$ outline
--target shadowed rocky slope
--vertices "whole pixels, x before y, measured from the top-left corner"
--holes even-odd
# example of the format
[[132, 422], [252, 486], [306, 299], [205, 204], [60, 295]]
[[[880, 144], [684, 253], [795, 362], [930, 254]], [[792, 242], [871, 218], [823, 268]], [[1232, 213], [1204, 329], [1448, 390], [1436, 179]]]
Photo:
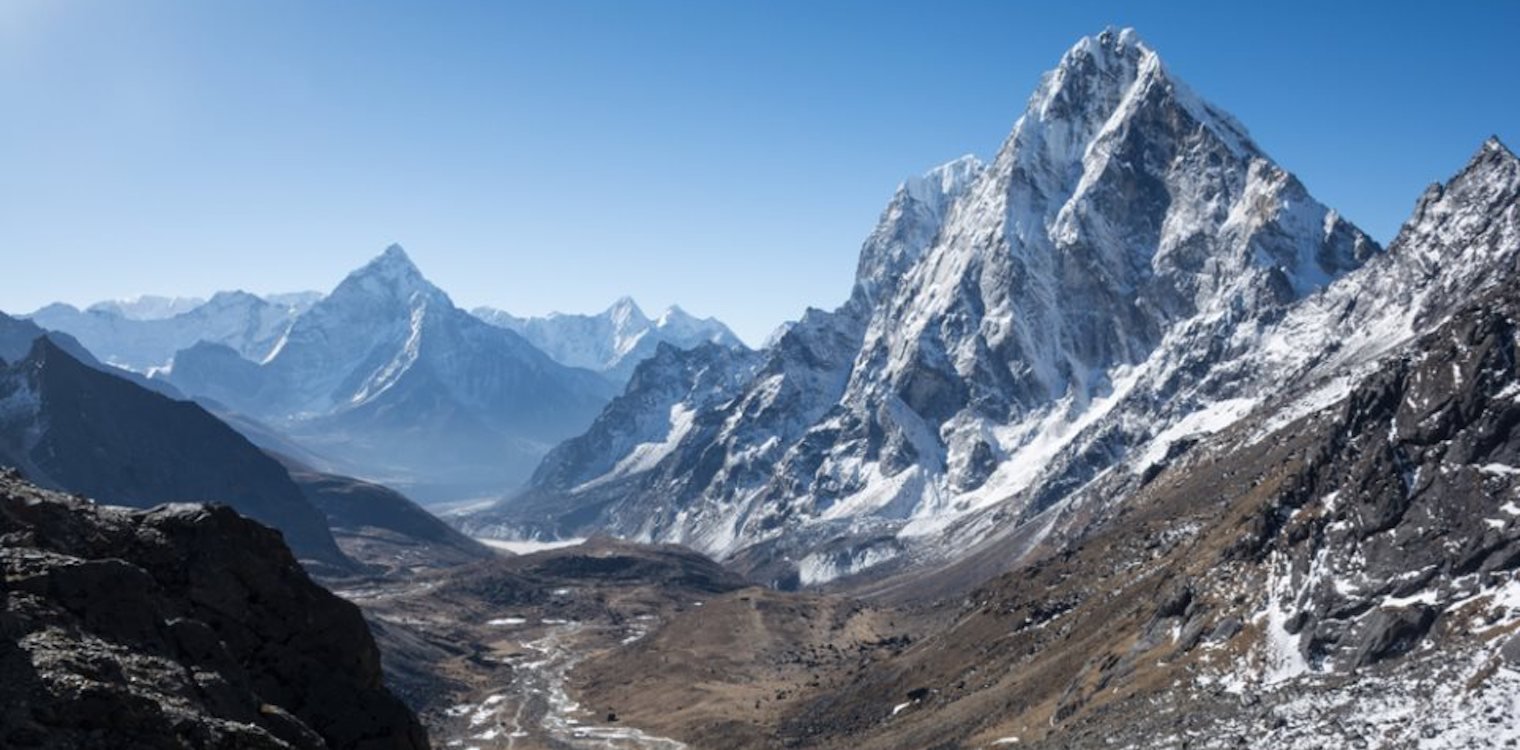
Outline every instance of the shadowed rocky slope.
[[14, 466], [40, 485], [90, 496], [108, 503], [140, 507], [166, 502], [221, 502], [281, 531], [297, 555], [341, 571], [353, 566], [336, 545], [322, 514], [307, 502], [282, 465], [194, 403], [175, 400], [79, 362], [49, 336], [36, 339], [27, 357], [0, 370], [0, 465]]
[[0, 746], [58, 748], [361, 748], [409, 750], [428, 747], [426, 734], [413, 715], [381, 685], [380, 655], [357, 608], [313, 584], [276, 533], [221, 506], [171, 505], [140, 511], [108, 507], [38, 489], [12, 474], [0, 475], [0, 597]]

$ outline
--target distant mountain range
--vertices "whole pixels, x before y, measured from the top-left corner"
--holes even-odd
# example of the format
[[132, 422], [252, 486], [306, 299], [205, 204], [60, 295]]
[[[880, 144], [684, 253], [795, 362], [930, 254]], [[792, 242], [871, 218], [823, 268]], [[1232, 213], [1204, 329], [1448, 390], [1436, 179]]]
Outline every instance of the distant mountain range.
[[626, 383], [639, 363], [651, 357], [662, 342], [688, 350], [708, 341], [733, 349], [745, 349], [744, 344], [725, 325], [713, 318], [699, 319], [672, 305], [652, 321], [631, 298], [623, 297], [599, 315], [586, 315], [554, 313], [542, 318], [520, 318], [503, 311], [487, 307], [475, 308], [472, 313], [486, 322], [515, 331], [561, 364], [595, 370], [620, 385]]
[[614, 386], [595, 373], [558, 364], [514, 332], [487, 324], [455, 307], [444, 292], [426, 280], [399, 246], [395, 246], [348, 276], [329, 294], [296, 319], [261, 361], [251, 361], [226, 345], [202, 342], [177, 353], [164, 378], [186, 393], [264, 423], [283, 436], [333, 462], [331, 468], [389, 484], [424, 500], [448, 500], [497, 493], [523, 480], [548, 447], [584, 428], [612, 395]]
[[[363, 585], [381, 633], [414, 675], [460, 738], [515, 744], [531, 724], [590, 741], [575, 699], [608, 717], [599, 737], [660, 746], [622, 728], [636, 718], [695, 745], [822, 747], [1476, 746], [1515, 741], [1520, 651], [1520, 158], [1493, 137], [1443, 182], [1429, 186], [1386, 249], [1316, 198], [1231, 116], [1193, 92], [1133, 30], [1112, 28], [1078, 41], [1044, 77], [991, 161], [962, 156], [901, 183], [860, 248], [854, 285], [834, 310], [809, 309], [753, 352], [720, 323], [671, 309], [651, 320], [628, 298], [599, 314], [520, 318], [488, 307], [465, 313], [394, 245], [323, 295], [150, 298], [0, 318], [0, 460], [42, 486], [127, 505], [214, 500], [278, 529], [310, 570]], [[100, 557], [70, 530], [89, 527], [124, 544], [159, 526], [261, 535], [222, 511], [93, 512], [0, 473], [0, 520], [47, 543], [7, 557], [15, 569], [68, 577], [72, 562]], [[472, 537], [559, 539], [600, 535], [692, 547], [775, 592], [746, 587], [687, 552], [630, 553], [622, 541], [503, 564]], [[481, 693], [462, 703], [432, 687], [479, 669]], [[657, 588], [625, 598], [597, 581], [624, 578]], [[447, 525], [407, 498], [453, 504]]]
[[316, 472], [283, 456], [271, 456], [196, 403], [185, 400], [170, 385], [100, 363], [66, 334], [44, 332], [33, 323], [0, 314], [0, 466], [13, 467], [40, 486], [86, 495], [101, 502], [138, 508], [173, 502], [214, 502], [228, 505], [245, 515], [281, 531], [289, 545], [314, 571], [337, 576], [352, 575], [377, 566], [440, 567], [490, 556], [490, 552], [457, 532], [395, 492], [344, 477]]
[[[171, 367], [175, 353], [199, 343], [224, 344], [243, 357], [258, 363], [270, 355], [297, 318], [322, 301], [325, 295], [315, 291], [256, 295], [240, 290], [215, 293], [211, 298], [146, 296], [97, 302], [81, 310], [65, 303], [53, 303], [23, 316], [47, 330], [67, 333], [80, 341], [96, 357], [111, 365], [143, 373]], [[742, 341], [720, 320], [695, 317], [673, 305], [651, 320], [633, 299], [625, 296], [598, 315], [554, 313], [541, 317], [520, 317], [488, 305], [472, 309], [471, 314], [487, 323], [514, 331], [562, 365], [596, 371], [619, 385], [625, 383], [638, 363], [652, 356], [661, 342], [685, 349], [708, 341], [732, 348], [746, 348]]]
[[298, 555], [342, 569], [352, 564], [339, 550], [321, 513], [308, 504], [284, 468], [230, 428], [193, 403], [172, 399], [80, 362], [45, 335], [37, 338], [27, 356], [0, 369], [0, 464], [18, 468], [31, 480], [43, 486], [85, 494], [105, 503], [141, 507], [167, 502], [222, 502], [255, 519], [281, 530]]
[[321, 297], [316, 292], [261, 297], [241, 291], [219, 293], [206, 302], [193, 298], [170, 299], [146, 297], [135, 300], [97, 303], [82, 311], [65, 304], [51, 304], [26, 316], [44, 328], [73, 335], [99, 359], [115, 366], [141, 372], [168, 367], [177, 351], [203, 341], [225, 345], [256, 362], [266, 357], [297, 317]]
[[499, 496], [520, 484], [554, 443], [580, 433], [619, 389], [640, 361], [654, 355], [662, 342], [688, 348], [708, 341], [736, 349], [745, 348], [726, 326], [712, 319], [697, 319], [674, 306], [652, 321], [627, 297], [599, 315], [554, 315], [523, 319], [488, 307], [466, 314], [424, 277], [399, 246], [393, 246], [325, 295], [313, 292], [259, 296], [243, 292], [222, 292], [209, 299], [151, 297], [97, 303], [82, 311], [64, 304], [49, 305], [27, 316], [40, 327], [70, 335], [96, 357], [198, 399], [262, 447], [316, 467], [385, 482], [429, 502]]

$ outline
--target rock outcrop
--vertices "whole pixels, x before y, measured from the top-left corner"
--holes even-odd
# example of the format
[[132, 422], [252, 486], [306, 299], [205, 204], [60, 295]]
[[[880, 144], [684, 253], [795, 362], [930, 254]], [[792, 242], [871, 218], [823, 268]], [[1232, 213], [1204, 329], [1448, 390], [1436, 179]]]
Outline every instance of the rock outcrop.
[[222, 506], [166, 505], [142, 511], [111, 507], [38, 489], [11, 472], [0, 477], [0, 675], [0, 745], [9, 748], [352, 748], [414, 750], [428, 747], [427, 736], [413, 714], [383, 687], [379, 653], [358, 608], [312, 583], [277, 533]]

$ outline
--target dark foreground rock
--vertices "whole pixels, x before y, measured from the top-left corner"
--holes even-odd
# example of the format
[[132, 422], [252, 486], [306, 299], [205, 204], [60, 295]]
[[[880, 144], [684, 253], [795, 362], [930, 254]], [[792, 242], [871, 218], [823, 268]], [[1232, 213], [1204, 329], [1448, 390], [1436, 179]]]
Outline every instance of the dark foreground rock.
[[379, 652], [357, 608], [312, 583], [277, 533], [220, 506], [171, 505], [140, 511], [109, 507], [39, 489], [10, 474], [0, 475], [0, 741], [5, 748], [426, 748], [427, 735], [412, 713], [383, 686]]

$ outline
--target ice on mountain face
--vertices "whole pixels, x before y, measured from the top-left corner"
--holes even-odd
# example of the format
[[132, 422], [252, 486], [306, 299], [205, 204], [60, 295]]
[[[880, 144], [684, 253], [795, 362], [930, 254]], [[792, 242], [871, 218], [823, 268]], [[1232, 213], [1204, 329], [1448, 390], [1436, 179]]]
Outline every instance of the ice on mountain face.
[[293, 316], [301, 314], [319, 302], [326, 295], [316, 291], [304, 291], [301, 292], [277, 293], [262, 295], [263, 300], [271, 304], [289, 310]]
[[[721, 556], [783, 539], [792, 560], [810, 559], [808, 578], [856, 572], [871, 557], [851, 554], [846, 540], [856, 533], [865, 545], [889, 533], [919, 554], [952, 555], [998, 530], [1053, 518], [1047, 513], [1097, 477], [1145, 474], [1171, 461], [1195, 439], [1226, 430], [1258, 407], [1265, 393], [1304, 391], [1301, 409], [1327, 404], [1365, 372], [1367, 363], [1442, 316], [1515, 248], [1512, 158], [1501, 146], [1485, 146], [1464, 175], [1431, 192], [1388, 254], [1335, 212], [1316, 202], [1294, 176], [1272, 162], [1237, 122], [1174, 79], [1133, 31], [1111, 31], [1080, 41], [1044, 79], [1002, 148], [989, 165], [964, 158], [902, 185], [863, 248], [850, 301], [835, 312], [811, 311], [767, 346], [760, 364], [730, 399], [693, 410], [694, 430], [652, 466], [578, 497], [572, 485], [539, 486], [540, 493], [570, 503], [609, 502], [592, 528], [691, 545]], [[608, 443], [608, 455], [584, 464], [612, 468], [633, 448]], [[651, 418], [665, 424], [671, 404], [662, 402]]]
[[725, 325], [713, 318], [695, 318], [674, 305], [651, 320], [630, 297], [622, 297], [602, 313], [595, 315], [551, 314], [542, 318], [520, 318], [503, 311], [485, 307], [477, 308], [471, 313], [488, 323], [515, 331], [561, 364], [598, 371], [618, 383], [626, 382], [640, 362], [652, 356], [662, 342], [687, 349], [709, 342], [740, 349], [743, 344]]
[[169, 318], [189, 311], [204, 304], [205, 300], [197, 297], [168, 297], [152, 295], [142, 295], [137, 297], [99, 302], [89, 306], [86, 312], [103, 312], [127, 319], [143, 321]]
[[503, 493], [521, 482], [551, 445], [584, 429], [612, 395], [612, 385], [596, 374], [559, 365], [514, 332], [488, 324], [453, 306], [447, 294], [426, 279], [400, 246], [391, 246], [318, 300], [303, 297], [286, 300], [292, 308], [311, 301], [260, 359], [241, 357], [225, 348], [198, 346], [179, 352], [168, 378], [182, 390], [260, 420], [306, 450], [333, 461], [338, 470], [402, 486], [425, 502]]
[[785, 321], [774, 329], [766, 338], [762, 343], [760, 348], [763, 350], [769, 349], [777, 345], [786, 334], [796, 325], [796, 321]]
[[[1267, 160], [1239, 125], [1172, 81], [1154, 54], [1131, 32], [1115, 32], [1084, 40], [1047, 76], [998, 157], [948, 212], [933, 244], [909, 270], [894, 296], [875, 307], [841, 406], [885, 436], [816, 458], [798, 454], [798, 466], [814, 466], [812, 488], [844, 487], [842, 504], [853, 505], [849, 491], [880, 493], [873, 482], [860, 483], [872, 449], [889, 453], [882, 463], [915, 464], [938, 475], [905, 530], [915, 534], [940, 528], [964, 514], [995, 505], [1041, 484], [1047, 465], [1075, 448], [1128, 403], [1157, 404], [1183, 360], [1218, 357], [1198, 335], [1168, 335], [1190, 325], [1218, 335], [1274, 315], [1377, 253], [1376, 245], [1307, 195], [1299, 183]], [[1146, 414], [1159, 437], [1171, 420], [1211, 412], [1207, 402], [1169, 404], [1174, 414]], [[1135, 386], [1119, 386], [1118, 374], [1131, 370]], [[925, 422], [935, 445], [924, 446]], [[882, 408], [901, 401], [907, 412]]]
[[973, 156], [968, 155], [931, 170], [923, 175], [908, 179], [899, 187], [861, 251], [856, 274], [856, 282], [850, 303], [857, 308], [856, 314], [863, 314], [893, 292], [898, 281], [918, 261], [933, 242], [951, 204], [963, 194], [984, 171], [984, 165]]
[[101, 361], [141, 373], [170, 368], [174, 353], [202, 342], [228, 346], [247, 358], [257, 360], [268, 356], [310, 298], [304, 294], [288, 295], [279, 303], [244, 292], [220, 292], [204, 302], [193, 298], [140, 298], [132, 303], [98, 303], [83, 312], [66, 305], [51, 305], [34, 312], [30, 318], [45, 328], [71, 334]]
[[674, 450], [690, 431], [694, 411], [682, 402], [671, 406], [669, 422], [658, 439], [636, 444], [631, 451], [606, 473], [575, 489], [582, 490], [590, 489], [601, 483], [613, 481], [621, 477], [651, 469]]
[[[697, 507], [662, 502], [654, 509], [642, 507], [645, 499], [637, 496], [622, 515], [628, 525], [619, 529], [638, 539], [679, 539], [712, 549], [730, 546], [738, 539], [735, 512], [748, 513], [747, 499], [763, 490], [783, 452], [838, 402], [862, 337], [866, 295], [859, 290], [839, 312], [811, 310], [789, 327], [755, 360], [747, 355], [725, 364], [703, 354], [680, 369], [665, 364], [637, 370], [625, 394], [607, 410], [588, 434], [556, 450], [535, 475], [533, 492], [553, 494], [583, 487], [587, 498], [615, 493], [623, 480], [644, 482], [652, 474], [681, 486], [667, 489], [671, 496], [689, 497], [711, 491], [713, 496], [694, 501]], [[921, 254], [922, 245], [932, 240], [949, 197], [924, 201], [922, 186], [964, 191], [975, 163], [964, 160], [926, 175], [916, 189], [901, 188], [862, 250], [862, 265], [880, 275], [870, 280], [875, 291], [895, 289], [892, 268]], [[695, 426], [664, 459], [640, 476], [610, 477], [609, 471], [638, 445], [657, 441], [665, 449], [669, 434], [658, 427], [667, 423], [671, 392], [695, 409]], [[716, 472], [696, 478], [683, 469], [698, 452], [707, 454], [703, 464]], [[686, 386], [699, 361], [712, 384], [700, 387]], [[577, 457], [569, 463], [555, 455], [563, 453]], [[625, 435], [649, 435], [630, 443]]]

